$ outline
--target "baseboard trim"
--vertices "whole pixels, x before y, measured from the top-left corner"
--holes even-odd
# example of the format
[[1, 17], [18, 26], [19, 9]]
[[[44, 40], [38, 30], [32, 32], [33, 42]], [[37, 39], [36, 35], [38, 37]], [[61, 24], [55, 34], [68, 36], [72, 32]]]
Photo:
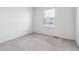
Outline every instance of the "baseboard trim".
[[28, 33], [30, 34], [26, 34], [19, 36], [15, 37], [15, 38], [2, 41], [0, 43], [4, 43], [9, 41], [12, 40], [20, 38], [24, 36], [26, 36], [31, 34], [33, 33]]
[[57, 36], [53, 36], [48, 34], [39, 33], [35, 32], [32, 32], [38, 34], [45, 35], [57, 38], [66, 39], [70, 40], [74, 40], [75, 39], [70, 39]]

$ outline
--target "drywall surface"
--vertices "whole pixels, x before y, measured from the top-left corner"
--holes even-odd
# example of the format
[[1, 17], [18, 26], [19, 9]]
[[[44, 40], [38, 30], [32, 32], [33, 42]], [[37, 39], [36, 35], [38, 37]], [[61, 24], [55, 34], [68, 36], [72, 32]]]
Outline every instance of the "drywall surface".
[[32, 18], [33, 17], [32, 12], [32, 8], [21, 8], [15, 7], [17, 8], [12, 7], [14, 8], [8, 7], [4, 7], [2, 8], [1, 6], [0, 11], [0, 42], [6, 41], [12, 39], [13, 39], [20, 36], [31, 33], [32, 31], [32, 26], [33, 28], [32, 24], [33, 26], [32, 21], [33, 21]]
[[77, 7], [76, 10], [76, 17], [77, 15], [76, 20], [76, 41], [79, 46], [79, 7]]
[[52, 36], [56, 36], [64, 38], [73, 39], [74, 41], [75, 37], [75, 21], [74, 23], [75, 19], [75, 8], [71, 7], [58, 7], [54, 8], [56, 9], [56, 14], [55, 27], [52, 28], [48, 27], [44, 27], [44, 21], [43, 23], [44, 17], [43, 19], [44, 14], [43, 16], [43, 11], [47, 9], [51, 9], [50, 8], [46, 8], [45, 6], [45, 8], [43, 7], [39, 8], [41, 7], [33, 9], [35, 10], [34, 13], [35, 17], [34, 18], [35, 24], [34, 22], [35, 26], [34, 24], [35, 27], [34, 32], [45, 34], [52, 35]]

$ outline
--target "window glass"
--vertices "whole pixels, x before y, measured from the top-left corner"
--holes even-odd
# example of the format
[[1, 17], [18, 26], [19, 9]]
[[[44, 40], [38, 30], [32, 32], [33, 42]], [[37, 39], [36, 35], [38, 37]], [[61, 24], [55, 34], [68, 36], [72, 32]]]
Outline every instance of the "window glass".
[[50, 9], [44, 10], [44, 25], [47, 27], [54, 27], [55, 23], [55, 8]]

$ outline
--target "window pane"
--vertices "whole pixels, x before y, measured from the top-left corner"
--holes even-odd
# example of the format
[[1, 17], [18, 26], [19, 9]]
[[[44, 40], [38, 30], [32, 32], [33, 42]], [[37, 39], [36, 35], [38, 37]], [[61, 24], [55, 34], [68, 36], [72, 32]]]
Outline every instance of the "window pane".
[[44, 11], [44, 25], [49, 27], [53, 27], [54, 26], [55, 18], [55, 8], [51, 9], [48, 9]]
[[55, 17], [55, 8], [51, 9], [49, 9], [44, 11], [44, 16], [47, 17]]

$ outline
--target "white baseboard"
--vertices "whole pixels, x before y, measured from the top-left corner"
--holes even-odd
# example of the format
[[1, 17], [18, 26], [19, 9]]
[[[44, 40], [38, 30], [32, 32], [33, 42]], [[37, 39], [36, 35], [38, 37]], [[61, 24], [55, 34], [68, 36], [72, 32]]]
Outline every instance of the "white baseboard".
[[32, 32], [35, 33], [45, 35], [51, 36], [54, 37], [58, 37], [64, 39], [74, 40], [76, 39], [65, 38], [60, 36], [56, 36], [48, 34], [42, 33]]
[[21, 35], [10, 37], [8, 39], [2, 40], [1, 39], [0, 43], [8, 42], [7, 41], [19, 38], [20, 37], [27, 35], [32, 33], [33, 32], [29, 33], [25, 34], [25, 33]]
[[79, 46], [79, 40], [76, 40], [77, 45]]

